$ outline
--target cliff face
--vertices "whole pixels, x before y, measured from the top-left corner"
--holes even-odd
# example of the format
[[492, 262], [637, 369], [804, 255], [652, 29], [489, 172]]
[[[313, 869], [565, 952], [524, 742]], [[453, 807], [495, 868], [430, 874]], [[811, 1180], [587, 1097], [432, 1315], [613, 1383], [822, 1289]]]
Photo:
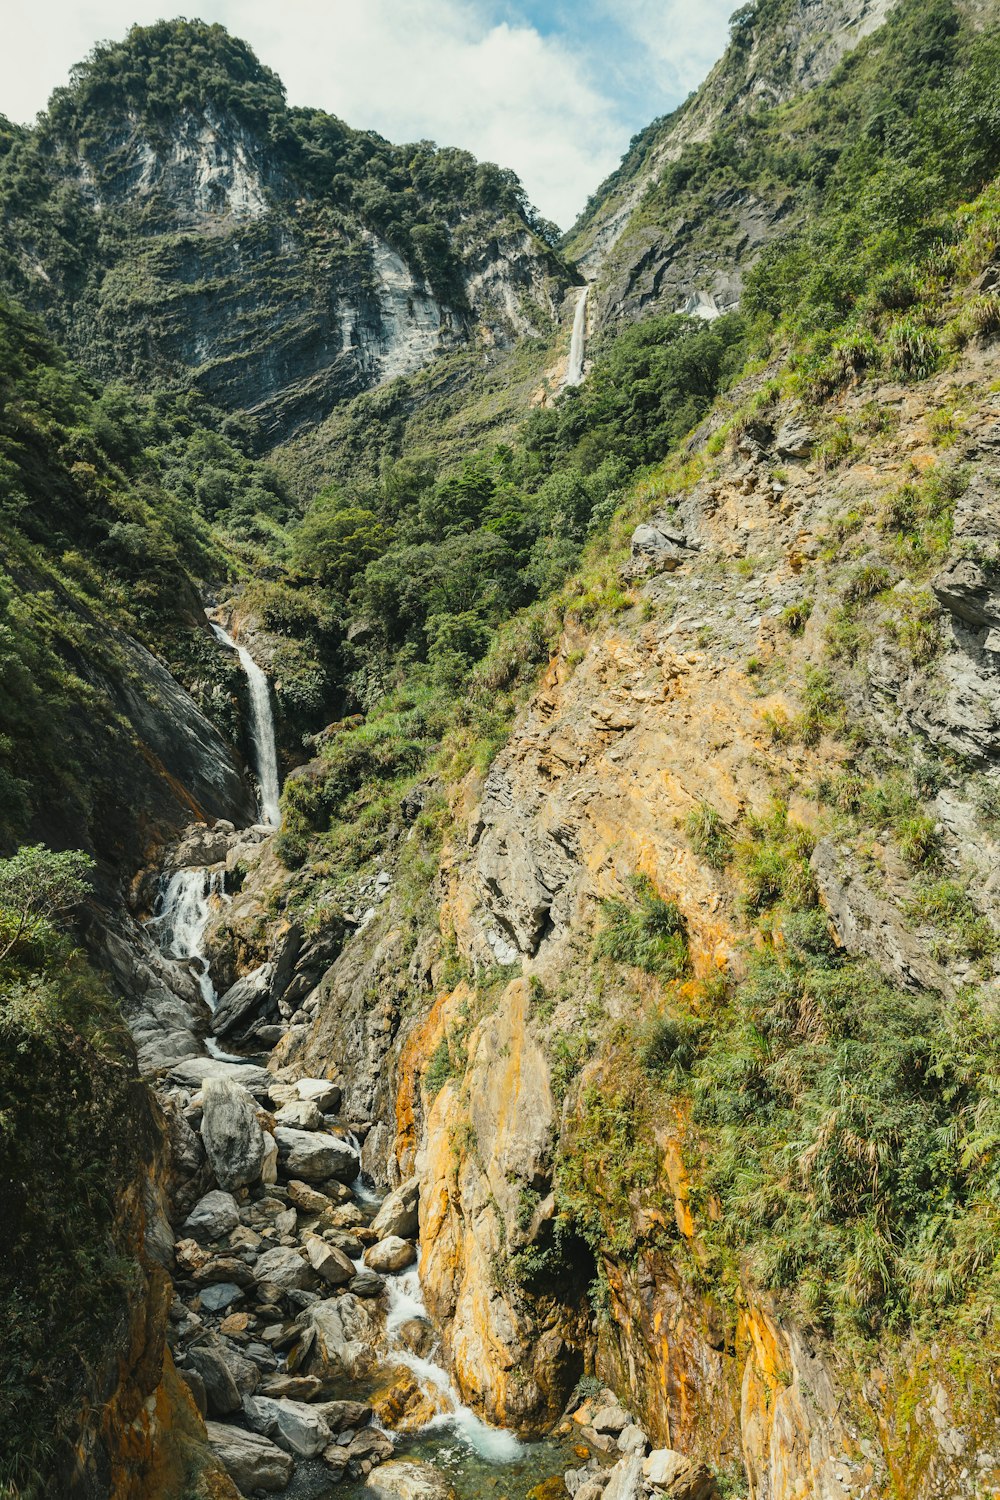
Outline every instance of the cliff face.
[[[219, 58], [218, 28], [164, 24], [81, 66], [71, 87], [58, 93], [38, 128], [9, 140], [0, 189], [5, 208], [4, 275], [19, 297], [42, 314], [81, 362], [100, 377], [175, 388], [194, 387], [223, 409], [247, 414], [259, 441], [271, 443], [322, 417], [348, 396], [419, 369], [440, 353], [471, 342], [503, 345], [550, 327], [570, 276], [532, 228], [510, 177], [459, 152], [438, 153], [426, 145], [398, 150], [315, 112], [287, 110], [278, 81], [235, 43]], [[152, 53], [171, 59], [188, 51], [206, 62], [172, 92], [169, 104], [149, 104], [158, 79]], [[264, 99], [239, 93], [248, 75]]]
[[684, 193], [692, 171], [670, 173], [675, 164], [689, 163], [728, 137], [718, 164], [753, 151], [754, 132], [770, 113], [793, 99], [801, 99], [828, 80], [843, 58], [885, 23], [895, 0], [811, 0], [805, 4], [757, 4], [736, 12], [729, 49], [695, 95], [674, 114], [654, 123], [637, 137], [617, 172], [600, 188], [567, 239], [568, 252], [598, 291], [590, 316], [595, 330], [612, 329], [653, 312], [686, 312], [709, 318], [738, 305], [744, 272], [767, 242], [795, 225], [801, 195], [772, 177], [758, 189], [744, 163], [729, 183], [722, 174], [699, 189], [694, 203]]
[[[886, 834], [856, 829], [824, 838], [823, 790], [848, 761], [842, 718], [811, 720], [803, 688], [829, 660], [825, 646], [859, 566], [881, 566], [878, 513], [865, 499], [961, 471], [952, 540], [909, 575], [888, 568], [866, 629], [872, 656], [832, 667], [849, 722], [918, 760], [960, 746], [979, 756], [998, 686], [989, 637], [993, 575], [958, 559], [993, 556], [996, 398], [986, 387], [992, 346], [972, 347], [953, 372], [918, 388], [890, 383], [841, 396], [829, 418], [856, 433], [851, 458], [831, 464], [793, 399], [777, 399], [755, 423], [699, 432], [682, 477], [649, 483], [644, 521], [620, 563], [630, 602], [607, 629], [569, 625], [541, 684], [483, 782], [470, 777], [451, 793], [452, 822], [430, 908], [408, 874], [415, 829], [378, 892], [364, 931], [348, 940], [278, 1055], [303, 1067], [341, 1069], [350, 1112], [372, 1122], [364, 1163], [384, 1182], [419, 1175], [422, 1280], [462, 1392], [493, 1420], [533, 1430], [556, 1416], [582, 1368], [592, 1368], [626, 1397], [655, 1440], [746, 1474], [753, 1499], [978, 1496], [1000, 1481], [991, 1456], [997, 1418], [989, 1387], [994, 1356], [988, 1337], [972, 1362], [919, 1334], [882, 1337], [847, 1350], [761, 1287], [746, 1263], [735, 1281], [720, 1274], [713, 1245], [723, 1209], [705, 1184], [706, 1169], [683, 1103], [647, 1107], [626, 1093], [643, 1020], [660, 1005], [660, 982], [634, 967], [624, 985], [595, 965], [592, 943], [607, 898], [619, 899], [638, 874], [679, 907], [696, 993], [747, 969], [748, 914], [740, 879], [692, 844], [691, 815], [710, 805], [733, 836], [781, 799], [838, 942], [911, 992], [947, 996], [981, 971], [913, 924], [922, 879]], [[978, 913], [997, 932], [993, 834], [975, 813], [975, 783], [930, 794], [945, 863], [963, 870]], [[912, 652], [891, 621], [914, 590], [926, 603], [935, 650]], [[250, 872], [243, 899], [255, 910], [278, 871]], [[828, 542], [849, 514], [861, 528], [846, 558]], [[940, 409], [962, 411], [956, 442], [940, 439]], [[601, 1287], [596, 1317], [583, 1295], [589, 1283]], [[871, 429], [872, 400], [892, 417]], [[439, 900], [442, 942], [428, 917]]]

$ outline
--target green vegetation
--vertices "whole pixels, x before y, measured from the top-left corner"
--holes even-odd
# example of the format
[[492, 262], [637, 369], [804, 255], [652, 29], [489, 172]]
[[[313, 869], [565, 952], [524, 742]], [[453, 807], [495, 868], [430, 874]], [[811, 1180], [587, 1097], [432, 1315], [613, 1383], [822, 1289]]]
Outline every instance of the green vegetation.
[[147, 1097], [128, 1063], [128, 1046], [114, 1002], [55, 922], [84, 896], [90, 861], [81, 854], [34, 847], [0, 862], [0, 940], [4, 948], [0, 988], [0, 1143], [4, 1164], [0, 1187], [5, 1252], [0, 1281], [0, 1313], [5, 1329], [0, 1386], [0, 1448], [7, 1466], [0, 1477], [13, 1495], [47, 1494], [53, 1473], [67, 1461], [82, 1401], [110, 1348], [127, 1345], [128, 1295], [138, 1270], [130, 1258], [138, 1229], [135, 1195], [143, 1162], [151, 1158], [156, 1140]]
[[636, 900], [635, 906], [616, 899], [602, 901], [603, 924], [595, 940], [594, 953], [619, 963], [631, 965], [669, 980], [681, 977], [689, 966], [684, 922], [676, 903], [661, 899], [648, 877], [639, 876], [632, 879], [631, 884]]

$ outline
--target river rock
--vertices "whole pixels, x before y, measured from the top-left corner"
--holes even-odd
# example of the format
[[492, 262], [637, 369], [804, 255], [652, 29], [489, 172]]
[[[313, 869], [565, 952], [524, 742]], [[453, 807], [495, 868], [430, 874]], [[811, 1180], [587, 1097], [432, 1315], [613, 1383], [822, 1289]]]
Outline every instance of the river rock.
[[265, 963], [236, 981], [221, 997], [212, 1017], [212, 1031], [217, 1036], [225, 1035], [243, 1023], [262, 1000], [268, 995], [273, 974], [273, 964]]
[[300, 1100], [312, 1102], [324, 1113], [334, 1113], [339, 1107], [342, 1095], [341, 1087], [327, 1080], [312, 1078], [302, 1078], [296, 1082], [295, 1089]]
[[622, 1430], [618, 1437], [617, 1444], [618, 1451], [624, 1454], [636, 1454], [645, 1455], [648, 1445], [646, 1435], [638, 1425], [631, 1423]]
[[690, 1460], [677, 1450], [657, 1449], [650, 1453], [642, 1465], [643, 1474], [648, 1482], [672, 1500], [711, 1500], [717, 1491], [714, 1478], [706, 1465]]
[[605, 1486], [603, 1478], [595, 1476], [587, 1479], [575, 1493], [574, 1500], [601, 1500], [604, 1494]]
[[212, 1313], [218, 1313], [223, 1312], [243, 1297], [243, 1290], [233, 1282], [221, 1282], [201, 1288], [199, 1294], [202, 1309]]
[[416, 1250], [413, 1242], [394, 1235], [390, 1235], [369, 1248], [364, 1255], [365, 1264], [371, 1269], [383, 1273], [389, 1273], [401, 1270], [416, 1260]]
[[273, 1077], [265, 1068], [251, 1064], [236, 1064], [205, 1056], [187, 1058], [173, 1067], [170, 1072], [170, 1078], [188, 1088], [199, 1089], [209, 1079], [229, 1079], [239, 1084], [255, 1097], [267, 1096]]
[[186, 1361], [200, 1378], [204, 1388], [209, 1414], [213, 1416], [227, 1416], [241, 1409], [243, 1396], [236, 1383], [233, 1373], [217, 1349], [209, 1347], [191, 1346], [186, 1352]]
[[266, 1437], [243, 1429], [210, 1421], [205, 1425], [210, 1445], [240, 1491], [246, 1495], [258, 1490], [274, 1492], [286, 1489], [294, 1470], [294, 1460]]
[[334, 1434], [349, 1431], [356, 1431], [368, 1425], [373, 1415], [371, 1406], [360, 1402], [347, 1400], [319, 1402], [318, 1407]]
[[259, 1181], [265, 1156], [264, 1134], [258, 1118], [257, 1106], [246, 1089], [230, 1078], [208, 1077], [202, 1087], [203, 1112], [201, 1134], [212, 1169], [221, 1188], [228, 1189], [249, 1185]]
[[240, 1221], [239, 1208], [232, 1194], [219, 1190], [211, 1190], [199, 1200], [189, 1214], [182, 1227], [185, 1233], [198, 1239], [213, 1241], [223, 1238], [236, 1228]]
[[363, 1380], [371, 1374], [376, 1364], [375, 1345], [380, 1341], [382, 1332], [381, 1322], [369, 1308], [369, 1304], [346, 1291], [338, 1297], [324, 1300], [310, 1307], [305, 1314], [316, 1336], [310, 1356], [308, 1373], [333, 1379]]
[[317, 1190], [305, 1183], [293, 1179], [288, 1182], [287, 1187], [289, 1201], [304, 1213], [311, 1214], [320, 1214], [332, 1208], [334, 1202], [328, 1195]]
[[314, 1269], [329, 1285], [338, 1286], [351, 1281], [355, 1276], [356, 1272], [354, 1264], [346, 1254], [334, 1246], [315, 1236], [309, 1236], [305, 1242], [305, 1246], [309, 1260]]
[[450, 1485], [444, 1475], [428, 1464], [412, 1460], [390, 1459], [369, 1474], [365, 1482], [364, 1489], [374, 1500], [448, 1500], [453, 1493]]
[[360, 1169], [359, 1159], [355, 1151], [345, 1142], [336, 1136], [277, 1126], [275, 1132], [280, 1160], [286, 1172], [308, 1181], [322, 1181], [328, 1178], [349, 1182], [356, 1178]]
[[228, 1282], [244, 1288], [252, 1283], [256, 1278], [247, 1263], [238, 1257], [230, 1255], [214, 1256], [193, 1271], [192, 1278], [199, 1287]]
[[375, 1298], [381, 1295], [385, 1287], [384, 1278], [372, 1270], [363, 1269], [356, 1272], [348, 1284], [348, 1288], [353, 1294], [365, 1298]]
[[402, 1184], [385, 1198], [372, 1223], [372, 1231], [381, 1239], [391, 1236], [411, 1238], [417, 1235], [418, 1225], [419, 1182], [415, 1177]]
[[270, 1283], [284, 1291], [293, 1289], [306, 1290], [312, 1287], [315, 1283], [310, 1267], [296, 1248], [277, 1246], [258, 1257], [253, 1270], [259, 1283]]
[[639, 1455], [630, 1455], [619, 1460], [611, 1471], [604, 1493], [604, 1500], [637, 1500], [644, 1493], [643, 1480], [643, 1458]]
[[279, 1446], [299, 1457], [307, 1459], [319, 1455], [332, 1439], [331, 1429], [317, 1408], [286, 1398], [273, 1398], [265, 1396], [247, 1396], [243, 1403], [244, 1417], [252, 1430], [269, 1438]]
[[323, 1119], [321, 1112], [314, 1102], [306, 1100], [295, 1100], [281, 1106], [275, 1114], [276, 1125], [309, 1131], [316, 1131], [322, 1127]]
[[630, 1424], [630, 1419], [627, 1413], [616, 1402], [598, 1408], [593, 1414], [590, 1424], [594, 1431], [602, 1435], [619, 1436]]
[[170, 850], [163, 867], [172, 871], [194, 867], [202, 868], [224, 862], [227, 856], [233, 826], [230, 822], [227, 827], [220, 827], [218, 823], [212, 828], [197, 824], [191, 825], [177, 844]]

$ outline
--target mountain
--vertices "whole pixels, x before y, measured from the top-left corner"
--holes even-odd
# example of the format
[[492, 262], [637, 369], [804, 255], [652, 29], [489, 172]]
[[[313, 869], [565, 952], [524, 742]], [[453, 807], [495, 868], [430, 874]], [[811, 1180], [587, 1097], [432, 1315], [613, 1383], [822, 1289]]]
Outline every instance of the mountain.
[[[903, 0], [889, 8], [766, 0], [738, 12], [728, 54], [686, 107], [644, 134], [566, 244], [561, 261], [510, 184], [502, 216], [529, 259], [506, 258], [467, 161], [444, 188], [447, 153], [403, 153], [327, 121], [312, 132], [247, 50], [217, 29], [166, 22], [92, 58], [35, 132], [9, 131], [3, 170], [7, 288], [1, 311], [0, 743], [0, 1202], [9, 1250], [0, 1273], [0, 1494], [94, 1500], [228, 1500], [259, 1490], [685, 1500], [977, 1500], [1000, 1491], [997, 1302], [1000, 721], [1000, 12], [993, 1]], [[258, 270], [255, 233], [303, 237], [335, 216], [369, 250], [376, 233], [454, 316], [455, 341], [406, 374], [350, 389], [286, 329], [283, 297]], [[287, 363], [272, 369], [264, 336], [231, 380], [176, 353], [219, 300], [275, 332]], [[461, 230], [483, 233], [505, 317], [477, 333]], [[581, 383], [565, 383], [579, 296], [590, 323]], [[144, 323], [128, 288], [149, 286], [150, 264], [167, 268]], [[193, 247], [224, 272], [204, 286], [184, 259]], [[324, 142], [337, 136], [351, 168], [331, 175]], [[423, 260], [439, 224], [455, 258]], [[266, 793], [276, 764], [283, 782], [278, 827]], [[205, 131], [224, 131], [215, 176]]]
[[159, 388], [196, 390], [246, 424], [266, 444], [324, 416], [348, 395], [417, 370], [448, 348], [506, 346], [518, 338], [548, 330], [570, 277], [512, 173], [425, 141], [398, 148], [318, 110], [288, 108], [278, 78], [220, 27], [196, 22], [165, 22], [131, 31], [123, 43], [95, 49], [32, 130], [8, 126], [0, 135], [1, 273], [10, 288], [95, 376]]

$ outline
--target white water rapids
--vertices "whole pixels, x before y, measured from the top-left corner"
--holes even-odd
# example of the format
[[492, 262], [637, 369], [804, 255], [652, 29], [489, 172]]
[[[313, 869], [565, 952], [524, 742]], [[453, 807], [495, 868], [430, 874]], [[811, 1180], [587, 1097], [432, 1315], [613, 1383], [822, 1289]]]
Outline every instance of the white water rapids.
[[[224, 902], [224, 869], [220, 866], [213, 868], [195, 867], [180, 869], [174, 873], [159, 894], [153, 917], [149, 924], [155, 933], [159, 947], [166, 957], [190, 965], [195, 973], [202, 996], [211, 1011], [216, 1009], [218, 995], [210, 973], [209, 960], [204, 947], [204, 935], [211, 915], [213, 897]], [[216, 1060], [244, 1063], [246, 1058], [223, 1051], [213, 1037], [205, 1037], [205, 1049]]]
[[250, 730], [254, 750], [255, 770], [259, 786], [259, 798], [262, 821], [273, 827], [279, 827], [281, 820], [279, 803], [280, 789], [275, 733], [268, 677], [247, 650], [237, 642], [217, 623], [210, 621], [213, 632], [222, 644], [236, 652], [249, 686], [251, 715]]
[[410, 1369], [437, 1409], [437, 1415], [430, 1420], [424, 1431], [449, 1430], [483, 1459], [496, 1464], [513, 1463], [523, 1452], [523, 1445], [513, 1432], [489, 1426], [459, 1400], [447, 1371], [433, 1360], [413, 1353], [398, 1337], [400, 1328], [411, 1319], [429, 1321], [417, 1270], [413, 1269], [385, 1277], [389, 1300], [386, 1327], [389, 1360]]
[[567, 372], [564, 384], [567, 387], [579, 385], [583, 381], [586, 340], [586, 321], [589, 286], [585, 286], [581, 291], [576, 304]]

